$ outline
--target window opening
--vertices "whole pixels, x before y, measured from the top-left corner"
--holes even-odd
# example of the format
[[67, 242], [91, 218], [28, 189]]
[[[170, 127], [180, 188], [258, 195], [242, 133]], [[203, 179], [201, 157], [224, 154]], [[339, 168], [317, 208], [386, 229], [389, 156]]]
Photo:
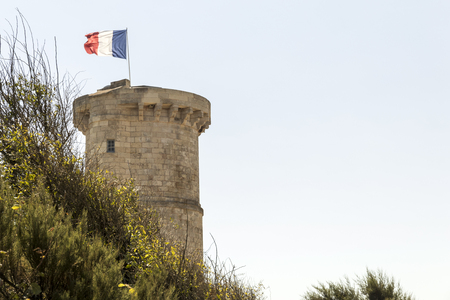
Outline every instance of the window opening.
[[114, 153], [115, 151], [115, 140], [107, 140], [107, 152], [110, 153]]

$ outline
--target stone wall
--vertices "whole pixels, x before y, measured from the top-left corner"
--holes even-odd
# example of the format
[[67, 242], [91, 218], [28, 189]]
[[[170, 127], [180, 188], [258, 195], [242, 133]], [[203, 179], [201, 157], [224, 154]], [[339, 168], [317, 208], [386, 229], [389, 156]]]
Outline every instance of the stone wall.
[[[198, 136], [207, 129], [210, 123], [210, 103], [207, 99], [192, 93], [175, 90], [144, 86], [131, 87], [128, 79], [111, 83], [112, 84], [92, 94], [83, 96], [74, 100], [74, 124], [86, 137], [86, 152], [88, 158], [98, 157], [101, 167], [111, 171], [121, 178], [133, 178], [139, 188], [140, 198], [143, 204], [150, 205], [159, 211], [162, 218], [164, 231], [178, 240], [185, 241], [187, 235], [189, 251], [202, 250], [202, 219], [203, 213], [199, 199], [199, 171]], [[114, 141], [114, 152], [107, 152], [107, 141]]]

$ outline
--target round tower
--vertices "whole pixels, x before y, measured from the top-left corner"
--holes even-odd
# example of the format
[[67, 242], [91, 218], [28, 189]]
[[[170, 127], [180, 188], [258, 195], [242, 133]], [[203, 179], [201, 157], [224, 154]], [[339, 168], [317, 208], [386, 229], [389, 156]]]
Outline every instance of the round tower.
[[203, 251], [202, 220], [203, 212], [199, 199], [199, 169], [198, 136], [210, 126], [210, 102], [205, 98], [189, 92], [146, 86], [131, 87], [129, 80], [120, 80], [94, 93], [77, 98], [73, 104], [74, 124], [86, 137], [86, 156], [98, 155], [100, 166], [123, 178], [133, 178], [139, 190], [140, 200], [143, 204], [151, 205], [159, 212], [163, 222], [163, 230], [179, 241], [188, 241], [187, 246], [189, 251]]

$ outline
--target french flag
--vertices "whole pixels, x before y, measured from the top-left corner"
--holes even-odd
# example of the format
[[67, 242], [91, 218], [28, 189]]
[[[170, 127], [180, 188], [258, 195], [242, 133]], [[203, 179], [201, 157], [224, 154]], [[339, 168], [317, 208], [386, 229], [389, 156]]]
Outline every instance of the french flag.
[[89, 54], [95, 54], [99, 56], [109, 56], [126, 59], [127, 30], [111, 30], [109, 31], [104, 31], [91, 33], [86, 35], [88, 41], [84, 45], [85, 50]]

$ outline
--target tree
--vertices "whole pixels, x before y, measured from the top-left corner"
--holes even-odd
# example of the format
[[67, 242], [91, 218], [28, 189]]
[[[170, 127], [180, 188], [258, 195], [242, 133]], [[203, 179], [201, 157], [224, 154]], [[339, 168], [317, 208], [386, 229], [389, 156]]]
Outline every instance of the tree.
[[414, 299], [412, 295], [403, 291], [399, 283], [394, 280], [381, 271], [374, 272], [376, 271], [367, 270], [365, 275], [354, 280], [354, 284], [347, 278], [335, 283], [331, 282], [323, 283], [313, 286], [313, 289], [307, 292], [303, 297], [304, 300], [412, 300]]

